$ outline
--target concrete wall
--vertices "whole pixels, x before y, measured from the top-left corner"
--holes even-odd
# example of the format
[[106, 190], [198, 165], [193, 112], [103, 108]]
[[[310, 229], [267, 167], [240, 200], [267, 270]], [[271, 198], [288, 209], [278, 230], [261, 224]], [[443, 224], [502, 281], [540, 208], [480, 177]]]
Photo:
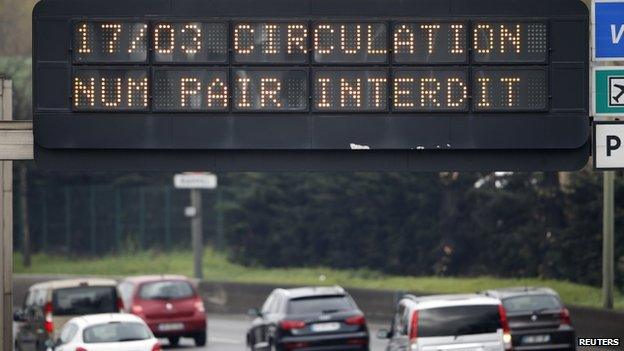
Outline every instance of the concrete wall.
[[[278, 287], [274, 285], [260, 284], [201, 282], [199, 287], [209, 313], [241, 314], [246, 312], [251, 308], [260, 308], [264, 300], [273, 289]], [[616, 312], [584, 307], [569, 306], [574, 324], [580, 337], [624, 337], [624, 311]], [[370, 320], [380, 323], [389, 323], [397, 298], [401, 295], [393, 291], [358, 289], [348, 289], [350, 293]], [[19, 275], [14, 278], [14, 305], [19, 307], [29, 286], [35, 283], [53, 279], [63, 278], [59, 276], [52, 277], [48, 276], [25, 276]], [[279, 286], [286, 288], [290, 286]]]

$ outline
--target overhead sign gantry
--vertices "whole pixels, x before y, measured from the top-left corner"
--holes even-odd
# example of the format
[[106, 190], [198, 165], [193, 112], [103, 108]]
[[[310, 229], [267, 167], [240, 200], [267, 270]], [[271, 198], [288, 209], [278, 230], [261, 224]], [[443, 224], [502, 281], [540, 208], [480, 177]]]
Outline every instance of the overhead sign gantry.
[[579, 0], [527, 1], [379, 0], [354, 1], [306, 0], [231, 1], [171, 0], [76, 1], [42, 0], [34, 11], [34, 116], [38, 161], [51, 167], [176, 168], [227, 170], [245, 169], [374, 170], [533, 169], [574, 169], [584, 166], [589, 156], [588, 54], [588, 10]]

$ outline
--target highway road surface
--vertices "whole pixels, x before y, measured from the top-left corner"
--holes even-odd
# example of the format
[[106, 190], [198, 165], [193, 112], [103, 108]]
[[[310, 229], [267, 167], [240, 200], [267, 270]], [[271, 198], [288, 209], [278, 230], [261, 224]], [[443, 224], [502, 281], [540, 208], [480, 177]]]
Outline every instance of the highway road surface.
[[[204, 351], [246, 351], [245, 338], [246, 332], [250, 322], [248, 317], [239, 315], [221, 315], [209, 314], [208, 339], [208, 344], [206, 348], [196, 348], [192, 339], [181, 339], [179, 347], [174, 348], [168, 347], [166, 339], [162, 341], [165, 350]], [[376, 325], [370, 325], [371, 335], [371, 351], [384, 351], [386, 342], [376, 339], [375, 335], [382, 326]]]
[[[167, 346], [167, 341], [163, 339], [163, 345], [165, 350], [174, 350], [197, 351], [201, 350], [218, 351], [242, 351], [246, 350], [245, 339], [246, 332], [250, 322], [246, 316], [234, 315], [219, 315], [209, 314], [208, 339], [208, 344], [207, 348], [195, 348], [192, 339], [181, 339], [179, 348], [171, 348]], [[376, 331], [383, 326], [375, 325], [371, 325], [371, 351], [381, 351], [385, 350], [385, 341], [375, 339]]]

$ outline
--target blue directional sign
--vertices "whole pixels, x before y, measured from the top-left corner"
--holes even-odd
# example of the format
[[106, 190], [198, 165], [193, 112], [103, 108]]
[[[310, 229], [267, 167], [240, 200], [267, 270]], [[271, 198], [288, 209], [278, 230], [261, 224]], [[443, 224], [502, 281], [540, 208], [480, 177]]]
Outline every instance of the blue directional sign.
[[624, 60], [624, 0], [595, 0], [593, 7], [593, 24], [594, 28], [593, 35], [593, 59], [596, 61], [603, 61]]

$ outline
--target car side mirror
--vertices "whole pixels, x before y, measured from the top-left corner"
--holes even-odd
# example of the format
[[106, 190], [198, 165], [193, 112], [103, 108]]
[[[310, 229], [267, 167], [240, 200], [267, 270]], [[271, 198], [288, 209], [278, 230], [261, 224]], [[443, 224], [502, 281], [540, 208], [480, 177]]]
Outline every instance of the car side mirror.
[[390, 331], [386, 329], [380, 329], [377, 333], [377, 338], [380, 339], [390, 339], [392, 336]]
[[261, 317], [262, 315], [261, 311], [255, 308], [251, 308], [253, 309], [249, 309], [247, 315], [254, 318], [258, 317]]
[[25, 320], [25, 316], [24, 311], [20, 309], [16, 309], [13, 314], [13, 321], [16, 322], [24, 322]]

